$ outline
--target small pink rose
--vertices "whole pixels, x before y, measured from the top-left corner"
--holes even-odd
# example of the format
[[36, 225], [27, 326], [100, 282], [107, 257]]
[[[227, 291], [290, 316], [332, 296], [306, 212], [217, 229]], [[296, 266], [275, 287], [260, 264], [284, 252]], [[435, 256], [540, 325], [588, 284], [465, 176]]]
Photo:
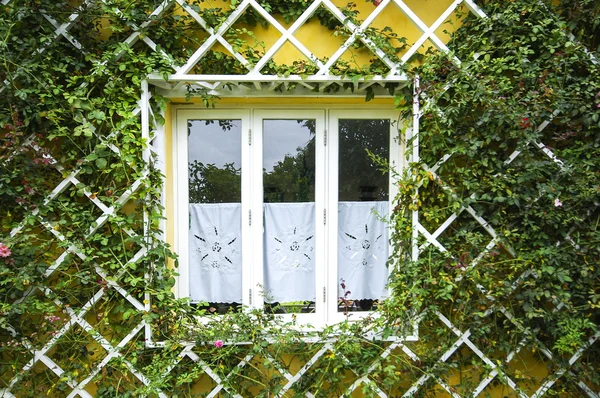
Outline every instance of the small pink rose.
[[373, 0], [373, 4], [376, 6], [379, 6], [382, 1], [383, 0]]
[[219, 348], [223, 347], [223, 342], [222, 340], [218, 340], [214, 342], [214, 346], [217, 348]]
[[4, 257], [4, 258], [8, 257], [12, 254], [8, 246], [2, 243], [0, 243], [0, 257]]

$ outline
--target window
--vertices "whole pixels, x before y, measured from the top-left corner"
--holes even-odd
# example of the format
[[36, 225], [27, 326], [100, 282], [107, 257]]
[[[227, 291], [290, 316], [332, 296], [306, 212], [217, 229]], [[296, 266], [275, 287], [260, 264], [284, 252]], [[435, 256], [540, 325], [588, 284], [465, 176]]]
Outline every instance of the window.
[[175, 108], [174, 137], [174, 167], [176, 196], [176, 245], [180, 260], [178, 294], [215, 313], [222, 313], [248, 306], [283, 314], [314, 325], [340, 321], [346, 316], [357, 318], [376, 307], [379, 299], [385, 297], [388, 272], [386, 265], [389, 248], [387, 225], [382, 219], [387, 216], [395, 190], [388, 171], [383, 171], [368, 155], [366, 149], [398, 169], [402, 159], [394, 111], [383, 110], [343, 109], [261, 109], [257, 108], [218, 110], [180, 108]]

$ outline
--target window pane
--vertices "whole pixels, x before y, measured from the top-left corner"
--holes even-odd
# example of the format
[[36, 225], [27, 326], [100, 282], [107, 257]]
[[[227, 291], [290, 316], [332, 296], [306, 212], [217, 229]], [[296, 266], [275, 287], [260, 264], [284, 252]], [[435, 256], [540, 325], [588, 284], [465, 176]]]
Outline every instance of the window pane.
[[387, 161], [389, 157], [390, 137], [390, 121], [374, 119], [340, 119], [339, 124], [339, 201], [388, 201], [389, 177], [387, 172], [382, 173], [377, 164], [367, 155], [367, 150]]
[[315, 198], [315, 120], [263, 120], [263, 169], [264, 203], [275, 203], [314, 202]]
[[188, 120], [189, 203], [241, 203], [241, 120]]
[[386, 161], [389, 160], [390, 132], [390, 121], [379, 119], [339, 119], [339, 129], [338, 244], [338, 259], [339, 299], [338, 312], [371, 310], [377, 305], [377, 301], [385, 295], [385, 286], [388, 274], [386, 264], [388, 253], [388, 238], [387, 225], [377, 218], [387, 216], [389, 204], [389, 173], [381, 171], [380, 166], [368, 156], [367, 150]]
[[188, 120], [189, 214], [190, 218], [189, 233], [190, 291], [192, 302], [197, 302], [209, 312], [223, 313], [233, 308], [239, 310], [242, 299], [241, 223], [241, 120]]
[[315, 202], [315, 120], [263, 120], [263, 143], [264, 229], [264, 273], [265, 305], [268, 310], [284, 313], [307, 312], [314, 312], [315, 308]]

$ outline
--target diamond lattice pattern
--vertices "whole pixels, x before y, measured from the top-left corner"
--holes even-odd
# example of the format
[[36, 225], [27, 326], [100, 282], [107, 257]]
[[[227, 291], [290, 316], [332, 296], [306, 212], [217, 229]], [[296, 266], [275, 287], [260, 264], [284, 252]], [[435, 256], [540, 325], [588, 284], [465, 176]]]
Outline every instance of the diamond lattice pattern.
[[[288, 28], [270, 14], [255, 0], [243, 0], [224, 22], [214, 28], [184, 0], [165, 0], [151, 11], [152, 20], [159, 20], [175, 8], [191, 17], [205, 36], [201, 45], [182, 63], [176, 61], [176, 56], [167, 53], [153, 39], [150, 20], [139, 25], [128, 21], [130, 33], [123, 38], [125, 48], [131, 49], [140, 43], [161, 54], [174, 70], [168, 82], [156, 77], [149, 80], [171, 89], [177, 89], [190, 80], [214, 94], [223, 94], [230, 83], [253, 83], [255, 91], [272, 90], [294, 83], [309, 91], [322, 91], [331, 85], [338, 85], [345, 90], [344, 83], [353, 82], [353, 92], [363, 94], [368, 87], [407, 81], [403, 68], [427, 41], [440, 51], [449, 51], [445, 43], [436, 33], [458, 6], [466, 6], [469, 11], [482, 18], [487, 17], [473, 0], [455, 0], [430, 24], [426, 24], [403, 0], [383, 0], [358, 26], [351, 22], [331, 0], [314, 0]], [[5, 397], [19, 396], [28, 379], [44, 375], [63, 380], [66, 397], [92, 397], [90, 386], [108, 368], [117, 368], [138, 384], [151, 384], [143, 371], [128, 360], [123, 350], [134, 340], [144, 338], [148, 346], [161, 347], [152, 338], [151, 328], [141, 318], [121, 335], [106, 333], [94, 319], [95, 309], [107, 300], [119, 300], [141, 314], [150, 309], [148, 300], [144, 302], [119, 282], [128, 265], [110, 275], [85, 254], [84, 240], [106, 225], [142, 187], [147, 171], [143, 170], [122, 192], [116, 201], [109, 204], [98, 198], [80, 179], [82, 164], [72, 168], [65, 167], [56, 159], [46, 154], [47, 161], [62, 177], [45, 200], [48, 204], [75, 187], [84, 191], [84, 199], [99, 216], [86, 229], [79, 242], [64, 238], [56, 224], [35, 210], [28, 212], [64, 250], [46, 269], [45, 276], [49, 281], [54, 280], [58, 271], [69, 267], [73, 261], [90, 264], [98, 282], [79, 305], [68, 305], [54, 298], [52, 282], [44, 287], [30, 288], [22, 300], [35, 296], [43, 296], [55, 306], [57, 317], [53, 319], [54, 329], [49, 339], [40, 346], [32, 341], [24, 341], [23, 363], [13, 372], [0, 396]], [[253, 65], [226, 40], [226, 33], [247, 9], [252, 9], [277, 31], [279, 37]], [[377, 17], [391, 7], [400, 11], [421, 34], [396, 61], [364, 33]], [[320, 7], [328, 11], [350, 34], [328, 59], [320, 59], [309, 50], [311, 43], [302, 43], [295, 34]], [[241, 396], [223, 382], [223, 375], [196, 352], [193, 345], [183, 345], [170, 367], [164, 369], [165, 378], [171, 372], [194, 369], [208, 389], [205, 396], [212, 397], [227, 394]], [[415, 241], [422, 242], [413, 249], [414, 257], [430, 245], [441, 251], [447, 250], [438, 238], [453, 224], [461, 213], [473, 218], [489, 236], [479, 255], [467, 267], [476, 267], [479, 260], [496, 246], [496, 231], [469, 205], [453, 215], [434, 231], [428, 231], [414, 216]], [[332, 67], [355, 42], [365, 46], [390, 70], [386, 75], [376, 76], [368, 81], [355, 81], [332, 73]], [[489, 358], [470, 338], [471, 331], [458, 329], [441, 312], [437, 316], [448, 332], [456, 336], [456, 342], [439, 356], [439, 363], [447, 362], [453, 354], [465, 349], [475, 354], [490, 370], [471, 392], [476, 397], [499, 376], [497, 362]], [[269, 362], [283, 380], [278, 396], [288, 396], [307, 373], [335, 351], [335, 343], [326, 343], [316, 350], [310, 359], [294, 371], [288, 369], [266, 349], [260, 358]], [[316, 66], [316, 72], [307, 76], [275, 76], [262, 74], [264, 69], [280, 50], [289, 45], [293, 46], [302, 56]], [[246, 73], [224, 77], [220, 75], [197, 76], [192, 73], [196, 65], [214, 45], [219, 45], [246, 69]], [[53, 37], [37, 50], [41, 55], [56, 41], [64, 40], [83, 54], [93, 57], [71, 32], [80, 17], [77, 9], [61, 22], [39, 10], [54, 29]], [[82, 345], [73, 351], [85, 352], [94, 359], [79, 368], [81, 373], [77, 378], [65, 369], [76, 365], [53, 361], [53, 353], [63, 345], [63, 337], [75, 334]], [[148, 83], [144, 81], [139, 106], [132, 113], [140, 119], [142, 137], [160, 137], [161, 129], [151, 132], [152, 98]], [[369, 373], [373, 373], [392, 355], [401, 355], [416, 364], [420, 361], [417, 351], [401, 340], [384, 346], [369, 368]], [[426, 386], [435, 384], [454, 397], [460, 397], [446, 381], [430, 372], [413, 378], [404, 390], [403, 396], [410, 396]], [[344, 393], [349, 395], [367, 385], [376, 396], [387, 397], [373, 377], [355, 375], [349, 369], [349, 380], [353, 380]], [[495, 312], [502, 314], [518, 329], [522, 327], [510, 313], [481, 287], [481, 294], [489, 298], [488, 314]], [[531, 396], [540, 396], [570, 369], [561, 367], [549, 375]], [[119, 131], [114, 131], [109, 137], [98, 137], [100, 145], [120, 157]], [[437, 172], [441, 164], [453, 155], [448, 153], [435, 165], [425, 166], [443, 189], [449, 189]], [[149, 249], [142, 244], [126, 263], [141, 262]], [[506, 382], [519, 397], [529, 396], [513, 379], [504, 375]], [[541, 142], [530, 143], [561, 166], [561, 161]], [[255, 358], [249, 354], [233, 367], [235, 371], [243, 368]], [[157, 149], [151, 144], [142, 155], [148, 163]], [[578, 386], [590, 397], [598, 396], [581, 380]], [[416, 104], [413, 134], [417, 136], [420, 113]], [[502, 361], [509, 363], [525, 345], [520, 345]], [[541, 348], [546, 360], [552, 363], [554, 354], [547, 348]], [[584, 351], [583, 347], [568, 360], [569, 364], [575, 363]], [[519, 151], [514, 151], [505, 162], [510, 163], [520, 155]], [[598, 338], [598, 333], [590, 338], [589, 344], [593, 344]], [[10, 232], [14, 236], [20, 232], [23, 225]], [[539, 128], [544, 129], [550, 121], [544, 121]], [[139, 235], [134, 231], [128, 231], [132, 238]], [[161, 398], [169, 394], [159, 389]], [[95, 0], [85, 0], [83, 5], [88, 5]], [[4, 91], [8, 82], [4, 82], [0, 89]], [[418, 148], [418, 139], [411, 142]], [[7, 5], [11, 0], [3, 0], [2, 4]], [[418, 160], [415, 150], [412, 160]]]

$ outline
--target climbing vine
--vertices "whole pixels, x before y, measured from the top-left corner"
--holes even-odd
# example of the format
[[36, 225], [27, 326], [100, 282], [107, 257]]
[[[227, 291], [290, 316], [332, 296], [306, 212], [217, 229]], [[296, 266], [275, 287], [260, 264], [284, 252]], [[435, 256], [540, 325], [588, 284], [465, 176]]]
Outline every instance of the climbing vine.
[[[276, 396], [296, 373], [308, 366], [285, 396], [341, 396], [355, 381], [365, 378], [359, 388], [365, 396], [400, 396], [416, 385], [415, 396], [439, 396], [441, 383], [460, 396], [468, 396], [493, 372], [493, 378], [481, 394], [513, 394], [512, 382], [529, 396], [555, 375], [561, 376], [542, 393], [584, 395], [580, 381], [596, 393], [600, 384], [598, 330], [599, 318], [600, 74], [598, 61], [600, 6], [592, 0], [550, 1], [485, 1], [486, 20], [465, 12], [449, 44], [450, 54], [432, 53], [402, 67], [420, 82], [414, 89], [420, 105], [419, 159], [414, 158], [397, 178], [400, 191], [392, 218], [391, 297], [381, 305], [380, 316], [301, 333], [296, 325], [260, 311], [227, 314], [206, 325], [197, 320], [203, 311], [172, 295], [175, 271], [167, 262], [176, 257], [161, 236], [163, 175], [143, 156], [150, 143], [144, 138], [138, 105], [141, 83], [149, 73], [172, 74], [172, 64], [182, 65], [209, 36], [178, 3], [158, 19], [152, 12], [162, 3], [158, 0], [77, 2], [36, 0], [27, 2], [9, 1], [0, 6], [0, 384], [17, 397], [67, 396], [77, 385], [94, 396], [206, 396], [218, 377], [223, 395]], [[267, 50], [253, 30], [269, 27], [267, 21], [250, 8], [227, 34], [226, 40], [249, 64], [221, 51], [209, 51], [192, 70], [201, 74], [245, 74]], [[409, 43], [391, 27], [367, 29], [362, 33], [395, 62]], [[240, 3], [235, 0], [217, 7], [197, 0], [185, 4], [207, 22], [207, 28], [218, 29]], [[360, 80], [389, 72], [387, 65], [375, 58], [366, 65], [338, 60], [331, 72]], [[307, 0], [258, 2], [270, 13], [290, 24], [312, 4]], [[289, 65], [269, 62], [260, 73], [309, 76], [319, 69], [312, 60], [298, 60]], [[336, 37], [346, 39], [353, 33], [327, 11], [319, 7], [312, 17]], [[389, 86], [402, 117], [412, 120], [413, 92]], [[154, 94], [152, 128], [164, 123], [160, 115], [165, 100]], [[355, 3], [340, 9], [349, 22], [359, 26], [362, 20]], [[209, 107], [220, 103], [206, 92], [190, 88], [189, 96], [201, 96]], [[416, 320], [419, 325], [419, 342], [401, 342], [396, 339], [411, 334]], [[151, 344], [137, 328], [147, 324], [161, 345]], [[399, 134], [409, 150], [415, 141], [406, 126]], [[54, 32], [78, 13], [66, 36]], [[460, 339], [461, 345], [448, 359], [440, 360]], [[412, 212], [417, 211], [420, 228], [415, 235]], [[358, 40], [351, 51], [371, 51]], [[478, 348], [487, 361], [473, 351], [465, 339]], [[65, 371], [59, 375], [52, 370], [52, 361]], [[44, 362], [33, 359], [32, 351], [44, 356]], [[414, 244], [419, 247], [419, 259], [412, 256]], [[307, 365], [323, 349], [316, 364]]]
[[[561, 2], [555, 6], [541, 2], [515, 1], [488, 4], [489, 21], [469, 17], [452, 38], [453, 55], [466, 62], [459, 64], [439, 53], [415, 71], [421, 79], [417, 92], [421, 103], [420, 134], [420, 162], [411, 164], [399, 182], [401, 193], [394, 221], [396, 254], [393, 259], [400, 270], [391, 283], [396, 294], [387, 304], [390, 315], [402, 308], [406, 314], [423, 313], [422, 325], [431, 326], [422, 339], [444, 351], [455, 341], [441, 337], [440, 312], [458, 329], [470, 331], [471, 339], [491, 358], [506, 358], [515, 353], [530, 355], [549, 365], [550, 373], [569, 366], [572, 373], [567, 374], [547, 392], [558, 394], [583, 394], [571, 388], [581, 378], [598, 384], [598, 325], [600, 320], [598, 287], [600, 175], [598, 162], [600, 143], [600, 84], [597, 54], [600, 7], [590, 2]], [[432, 234], [450, 217], [456, 217], [443, 234], [429, 239], [420, 233], [417, 243], [422, 249], [418, 261], [412, 261], [410, 246], [412, 235], [411, 212], [419, 209], [419, 223]], [[543, 376], [536, 376], [531, 365], [515, 369], [514, 361], [498, 367], [505, 375], [524, 382], [530, 395], [541, 385]], [[475, 357], [461, 363], [479, 376], [487, 365]], [[432, 367], [439, 354], [434, 350], [431, 356]], [[408, 118], [411, 108], [403, 110]], [[578, 14], [577, 22], [569, 18]], [[459, 392], [467, 395], [468, 387]], [[569, 360], [578, 360], [570, 367]]]

